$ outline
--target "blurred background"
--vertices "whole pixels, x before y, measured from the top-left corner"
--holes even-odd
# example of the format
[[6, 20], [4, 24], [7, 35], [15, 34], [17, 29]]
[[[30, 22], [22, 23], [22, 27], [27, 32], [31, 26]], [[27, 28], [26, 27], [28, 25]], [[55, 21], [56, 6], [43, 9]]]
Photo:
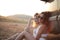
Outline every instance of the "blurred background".
[[[22, 32], [27, 25], [29, 19], [32, 18], [34, 16], [34, 14], [38, 12], [39, 13], [43, 12], [43, 11], [51, 11], [52, 12], [52, 16], [56, 16], [57, 14], [60, 15], [60, 0], [55, 0], [54, 1], [50, 3], [48, 2], [48, 3], [45, 3], [45, 2], [39, 0], [0, 0], [0, 40], [4, 40], [10, 37], [11, 36], [19, 32]], [[60, 18], [60, 16], [59, 17]], [[59, 19], [60, 20], [60, 19]], [[59, 22], [60, 22], [60, 21]]]

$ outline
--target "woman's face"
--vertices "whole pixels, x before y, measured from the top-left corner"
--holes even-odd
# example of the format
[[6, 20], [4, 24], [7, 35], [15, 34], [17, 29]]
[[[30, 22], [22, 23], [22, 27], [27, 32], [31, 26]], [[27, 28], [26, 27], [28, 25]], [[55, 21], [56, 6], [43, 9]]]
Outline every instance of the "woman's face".
[[39, 19], [38, 17], [36, 23], [38, 23], [39, 25], [40, 21], [40, 17]]
[[36, 18], [35, 17], [35, 21], [38, 25], [40, 22], [40, 17]]
[[40, 24], [41, 23], [43, 22], [43, 14], [38, 14], [40, 15], [34, 18], [36, 23]]
[[44, 22], [43, 21], [43, 14], [40, 14], [40, 23]]

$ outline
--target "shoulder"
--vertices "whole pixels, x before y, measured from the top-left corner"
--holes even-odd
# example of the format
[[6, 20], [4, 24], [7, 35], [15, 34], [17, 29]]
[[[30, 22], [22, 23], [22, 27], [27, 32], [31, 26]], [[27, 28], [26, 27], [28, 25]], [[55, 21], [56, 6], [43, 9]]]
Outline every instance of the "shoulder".
[[55, 22], [53, 22], [53, 21], [49, 21], [50, 24]]
[[44, 28], [48, 26], [44, 24], [43, 24], [42, 23], [41, 28]]
[[54, 25], [54, 22], [52, 21], [50, 21], [50, 26]]

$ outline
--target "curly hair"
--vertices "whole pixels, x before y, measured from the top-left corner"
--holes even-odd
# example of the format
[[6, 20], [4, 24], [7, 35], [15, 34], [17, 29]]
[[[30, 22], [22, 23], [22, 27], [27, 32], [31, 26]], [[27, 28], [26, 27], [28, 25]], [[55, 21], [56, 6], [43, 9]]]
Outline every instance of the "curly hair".
[[39, 13], [35, 13], [34, 17], [38, 18], [40, 16]]
[[43, 14], [43, 18], [42, 16], [43, 19], [44, 24], [45, 22], [49, 22], [49, 18], [51, 17], [51, 12], [47, 11], [45, 12], [40, 13]]
[[43, 18], [49, 20], [49, 17], [51, 17], [51, 12], [43, 12], [40, 14], [43, 14]]

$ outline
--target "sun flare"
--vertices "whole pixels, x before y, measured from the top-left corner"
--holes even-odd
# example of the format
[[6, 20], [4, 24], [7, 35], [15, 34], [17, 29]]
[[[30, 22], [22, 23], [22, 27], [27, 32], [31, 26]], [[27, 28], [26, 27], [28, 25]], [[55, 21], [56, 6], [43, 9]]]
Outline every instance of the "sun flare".
[[0, 15], [6, 16], [18, 14], [24, 14], [33, 16], [36, 12], [40, 13], [44, 11], [52, 11], [57, 9], [56, 5], [56, 1], [55, 1], [51, 3], [46, 3], [39, 0], [0, 0]]
[[35, 27], [36, 27], [36, 23], [33, 19], [33, 23], [32, 26]]

